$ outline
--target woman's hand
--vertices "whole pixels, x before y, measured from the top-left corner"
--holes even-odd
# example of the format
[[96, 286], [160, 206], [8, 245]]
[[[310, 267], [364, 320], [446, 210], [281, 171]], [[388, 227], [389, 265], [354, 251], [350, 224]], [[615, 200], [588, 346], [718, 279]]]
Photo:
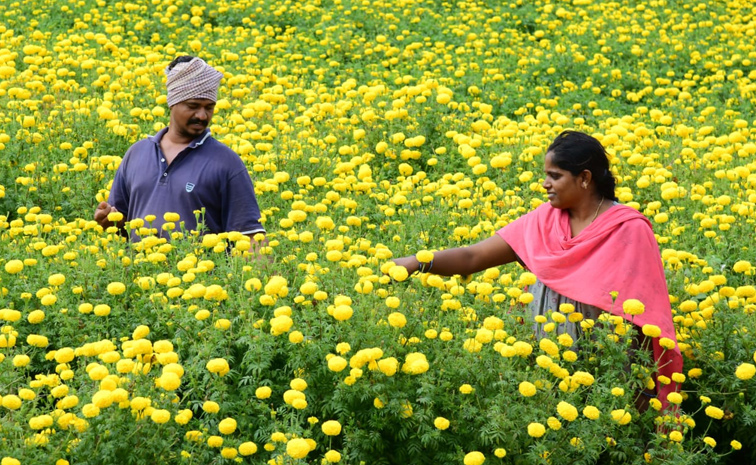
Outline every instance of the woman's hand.
[[[517, 256], [511, 247], [498, 234], [472, 245], [434, 252], [433, 264], [427, 272], [444, 276], [462, 275], [466, 276], [495, 266], [499, 266], [517, 260]], [[392, 260], [395, 264], [406, 268], [410, 275], [420, 269], [420, 263], [413, 255]]]
[[413, 256], [406, 256], [408, 257], [403, 257], [392, 260], [397, 266], [402, 266], [407, 270], [410, 275], [415, 272], [419, 269], [419, 263], [417, 259]]

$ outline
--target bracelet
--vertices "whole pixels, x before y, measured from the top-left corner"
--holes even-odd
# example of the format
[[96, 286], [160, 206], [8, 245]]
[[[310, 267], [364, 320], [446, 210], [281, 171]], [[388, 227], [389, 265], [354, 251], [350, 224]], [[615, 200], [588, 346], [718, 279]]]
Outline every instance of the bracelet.
[[425, 263], [418, 261], [419, 265], [417, 272], [424, 273], [429, 273], [433, 265], [433, 260], [429, 261], [431, 262]]

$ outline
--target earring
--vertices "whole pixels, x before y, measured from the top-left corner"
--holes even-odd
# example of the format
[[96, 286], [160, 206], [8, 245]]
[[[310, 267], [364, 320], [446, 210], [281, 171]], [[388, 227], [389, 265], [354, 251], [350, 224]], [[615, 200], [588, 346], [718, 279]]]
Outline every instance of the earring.
[[584, 182], [582, 185], [582, 186], [585, 190], [587, 187], [587, 183]]

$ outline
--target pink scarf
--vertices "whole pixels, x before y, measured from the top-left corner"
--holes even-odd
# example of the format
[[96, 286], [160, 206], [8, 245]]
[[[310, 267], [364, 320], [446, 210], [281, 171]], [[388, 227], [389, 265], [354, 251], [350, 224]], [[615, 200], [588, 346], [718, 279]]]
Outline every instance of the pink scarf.
[[[665, 275], [658, 248], [650, 223], [642, 214], [627, 206], [616, 205], [605, 212], [575, 237], [571, 237], [568, 212], [544, 203], [533, 211], [519, 218], [497, 232], [512, 248], [525, 266], [545, 285], [554, 291], [573, 300], [594, 306], [630, 321], [639, 327], [648, 324], [657, 325], [661, 330], [661, 336], [675, 341], [675, 350], [666, 350], [659, 345], [659, 338], [653, 338], [653, 350], [660, 374], [671, 378], [672, 373], [682, 373], [683, 361], [676, 339]], [[645, 304], [645, 313], [634, 316], [623, 314], [622, 304], [627, 299], [638, 299]], [[678, 390], [677, 382], [666, 385], [657, 382], [657, 395], [663, 406], [667, 407], [667, 394]], [[616, 302], [612, 302], [611, 291], [618, 292]]]

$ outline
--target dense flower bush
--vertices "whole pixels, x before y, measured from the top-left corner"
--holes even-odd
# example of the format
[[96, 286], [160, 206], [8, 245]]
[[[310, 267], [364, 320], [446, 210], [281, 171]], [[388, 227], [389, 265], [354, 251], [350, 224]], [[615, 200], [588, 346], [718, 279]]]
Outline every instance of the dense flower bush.
[[[753, 232], [756, 215], [755, 12], [749, 2], [589, 1], [435, 2], [269, 1], [197, 2], [192, 0], [136, 2], [22, 0], [9, 4], [0, 17], [0, 403], [1, 465], [56, 463], [418, 463], [729, 463], [754, 461], [756, 342]], [[556, 335], [559, 324], [580, 319], [568, 305], [534, 322], [525, 309], [534, 276], [513, 264], [468, 277], [408, 276], [390, 258], [415, 252], [427, 263], [434, 250], [480, 240], [544, 201], [542, 165], [546, 145], [566, 127], [593, 133], [609, 149], [620, 201], [641, 211], [653, 221], [665, 267], [685, 372], [673, 376], [683, 389], [667, 400], [680, 406], [677, 416], [661, 410], [658, 398], [638, 407], [654, 375], [648, 353], [630, 350], [636, 333], [658, 338], [658, 327], [637, 328], [612, 318], [582, 321], [587, 336], [577, 341]], [[167, 214], [169, 241], [157, 237], [147, 218], [128, 223], [145, 238], [131, 245], [113, 229], [103, 231], [91, 218], [97, 201], [107, 198], [109, 184], [128, 145], [162, 128], [168, 119], [162, 69], [179, 54], [197, 54], [225, 72], [212, 131], [247, 162], [262, 206], [272, 263], [249, 258], [250, 240], [238, 233], [199, 235], [184, 231], [176, 214]], [[643, 312], [643, 302], [635, 301], [627, 312]], [[536, 341], [534, 325], [548, 336]]]

